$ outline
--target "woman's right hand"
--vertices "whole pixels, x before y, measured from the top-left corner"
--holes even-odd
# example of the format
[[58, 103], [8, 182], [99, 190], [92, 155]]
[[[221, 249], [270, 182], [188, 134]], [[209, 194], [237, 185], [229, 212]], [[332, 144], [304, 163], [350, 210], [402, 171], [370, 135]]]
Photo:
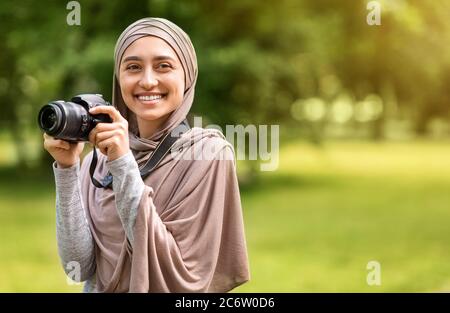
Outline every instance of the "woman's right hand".
[[83, 150], [84, 146], [84, 142], [70, 143], [64, 140], [54, 138], [45, 133], [44, 134], [44, 147], [50, 154], [54, 158], [57, 163], [58, 167], [65, 168], [70, 167], [79, 162], [80, 156]]

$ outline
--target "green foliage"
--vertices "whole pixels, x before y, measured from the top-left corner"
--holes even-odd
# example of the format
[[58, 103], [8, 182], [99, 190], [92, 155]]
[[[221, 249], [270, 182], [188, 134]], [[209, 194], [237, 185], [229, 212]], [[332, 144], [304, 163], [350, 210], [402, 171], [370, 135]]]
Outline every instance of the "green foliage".
[[[307, 135], [320, 142], [322, 136], [335, 135], [334, 103], [343, 98], [353, 108], [349, 121], [336, 123], [345, 125], [346, 135], [351, 135], [361, 128], [368, 128], [369, 137], [380, 138], [384, 136], [390, 121], [409, 121], [412, 129], [424, 134], [437, 117], [448, 124], [449, 105], [448, 86], [450, 63], [450, 24], [445, 13], [449, 8], [448, 1], [381, 1], [381, 26], [369, 26], [366, 21], [367, 14], [366, 1], [333, 1], [281, 0], [276, 2], [243, 0], [204, 0], [182, 1], [168, 0], [130, 1], [110, 1], [86, 0], [81, 2], [81, 26], [69, 26], [66, 22], [67, 11], [65, 2], [45, 1], [9, 1], [0, 3], [0, 102], [7, 104], [0, 107], [0, 127], [13, 131], [19, 146], [24, 140], [26, 129], [37, 132], [36, 115], [39, 108], [49, 100], [67, 98], [81, 92], [100, 92], [110, 99], [113, 73], [113, 51], [116, 39], [125, 27], [137, 19], [148, 16], [165, 17], [180, 25], [191, 37], [198, 54], [199, 72], [196, 99], [191, 113], [206, 117], [206, 121], [223, 126], [227, 124], [279, 124], [297, 135]], [[295, 118], [293, 105], [310, 98], [322, 99], [326, 108], [326, 114], [318, 123]], [[380, 115], [370, 121], [360, 122], [352, 113], [358, 111], [358, 103], [372, 96], [379, 97], [383, 108]]]

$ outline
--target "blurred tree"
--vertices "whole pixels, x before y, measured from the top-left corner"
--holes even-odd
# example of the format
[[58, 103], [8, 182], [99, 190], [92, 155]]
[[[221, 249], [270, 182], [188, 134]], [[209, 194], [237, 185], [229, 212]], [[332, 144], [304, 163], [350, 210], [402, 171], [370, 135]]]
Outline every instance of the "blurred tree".
[[[294, 0], [280, 0], [276, 3], [250, 0], [195, 0], [191, 1], [155, 0], [129, 2], [88, 0], [81, 1], [81, 26], [69, 26], [66, 22], [67, 11], [65, 2], [21, 0], [0, 2], [0, 92], [0, 127], [11, 132], [14, 136], [21, 164], [25, 164], [27, 156], [26, 136], [33, 131], [37, 133], [36, 117], [38, 109], [51, 99], [68, 99], [75, 94], [83, 92], [101, 92], [110, 100], [112, 83], [114, 44], [121, 31], [132, 22], [146, 16], [165, 17], [180, 25], [191, 37], [198, 54], [199, 76], [192, 113], [206, 117], [206, 121], [224, 126], [228, 124], [281, 124], [292, 133], [300, 123], [294, 117], [302, 100], [318, 98], [325, 104], [325, 113], [319, 127], [312, 127], [316, 141], [323, 137], [327, 124], [337, 120], [341, 125], [343, 116], [357, 112], [369, 96], [374, 95], [380, 98], [382, 109], [375, 120], [358, 119], [355, 114], [345, 117], [348, 125], [370, 127], [373, 138], [382, 138], [386, 120], [394, 118], [407, 118], [414, 122], [417, 133], [424, 133], [430, 120], [435, 116], [448, 117], [449, 112], [450, 52], [447, 43], [450, 39], [450, 3], [444, 0], [434, 1], [380, 1], [382, 7], [381, 26], [369, 26], [366, 21], [366, 1]], [[342, 96], [348, 94], [350, 100], [351, 110], [343, 103]]]

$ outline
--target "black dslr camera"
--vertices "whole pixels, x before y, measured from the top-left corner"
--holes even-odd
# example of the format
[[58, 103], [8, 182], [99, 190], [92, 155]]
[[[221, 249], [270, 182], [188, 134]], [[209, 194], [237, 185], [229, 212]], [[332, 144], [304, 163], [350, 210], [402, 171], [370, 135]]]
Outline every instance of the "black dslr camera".
[[53, 101], [43, 106], [38, 115], [38, 122], [41, 129], [48, 134], [58, 139], [62, 139], [70, 142], [89, 141], [88, 137], [91, 130], [99, 123], [112, 123], [111, 118], [106, 114], [101, 114], [91, 115], [88, 110], [93, 107], [105, 105], [112, 105], [104, 100], [101, 94], [82, 94], [72, 98], [70, 102], [66, 102], [62, 100]]

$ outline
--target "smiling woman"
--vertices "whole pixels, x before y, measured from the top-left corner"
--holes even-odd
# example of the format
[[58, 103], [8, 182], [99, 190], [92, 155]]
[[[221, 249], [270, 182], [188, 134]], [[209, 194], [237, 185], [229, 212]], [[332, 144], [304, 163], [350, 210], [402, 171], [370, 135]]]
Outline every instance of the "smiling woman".
[[124, 100], [128, 107], [136, 116], [140, 135], [146, 138], [150, 137], [162, 124], [167, 118], [169, 113], [175, 110], [182, 101], [184, 92], [184, 72], [180, 62], [175, 52], [164, 40], [154, 36], [148, 36], [137, 40], [127, 48], [120, 64], [119, 81], [121, 92]]
[[[115, 68], [113, 86], [113, 107], [96, 107], [91, 114], [105, 113], [111, 116], [113, 123], [100, 123], [89, 133], [89, 140], [101, 153], [93, 176], [101, 177], [112, 176], [112, 188], [97, 188], [92, 183], [89, 166], [94, 153], [87, 155], [80, 167], [79, 158], [83, 145], [55, 139], [46, 135], [44, 145], [55, 159], [54, 168], [56, 187], [57, 238], [60, 257], [67, 274], [76, 281], [86, 281], [85, 291], [114, 292], [226, 292], [247, 281], [249, 277], [247, 253], [239, 189], [236, 174], [233, 148], [219, 131], [194, 127], [187, 130], [177, 140], [179, 157], [175, 158], [171, 153], [165, 153], [149, 175], [141, 176], [140, 170], [159, 152], [158, 148], [179, 125], [183, 125], [193, 102], [197, 72], [197, 62], [194, 48], [187, 34], [170, 21], [158, 18], [144, 18], [130, 25], [119, 38], [115, 50]], [[214, 151], [217, 157], [193, 159], [192, 155], [198, 156], [199, 148], [209, 152]], [[74, 264], [78, 264], [79, 272], [72, 271]]]

